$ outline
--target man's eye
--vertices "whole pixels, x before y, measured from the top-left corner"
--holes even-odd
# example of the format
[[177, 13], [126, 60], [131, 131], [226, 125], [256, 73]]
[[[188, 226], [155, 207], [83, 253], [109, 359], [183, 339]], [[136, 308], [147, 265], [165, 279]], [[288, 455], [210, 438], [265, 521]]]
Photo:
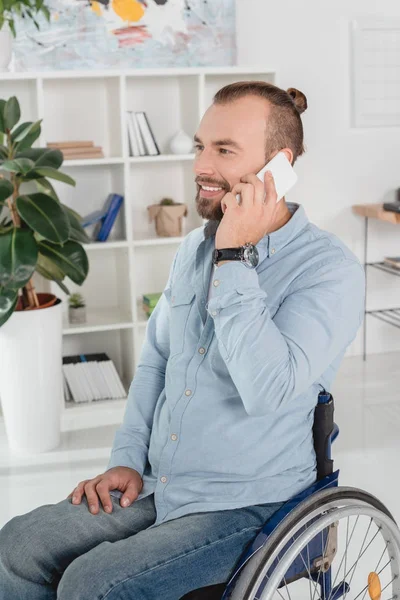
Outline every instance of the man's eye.
[[223, 154], [230, 154], [231, 152], [229, 150], [222, 148], [220, 148], [220, 153]]
[[194, 147], [196, 152], [201, 151], [204, 147], [202, 145], [198, 144], [197, 143]]

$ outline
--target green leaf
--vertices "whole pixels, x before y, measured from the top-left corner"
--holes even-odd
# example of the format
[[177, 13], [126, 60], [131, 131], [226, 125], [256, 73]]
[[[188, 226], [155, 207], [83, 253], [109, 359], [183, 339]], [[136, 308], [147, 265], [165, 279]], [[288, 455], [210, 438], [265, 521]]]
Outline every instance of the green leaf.
[[40, 254], [41, 253], [49, 258], [76, 284], [81, 285], [85, 280], [89, 271], [89, 265], [87, 255], [83, 247], [79, 244], [73, 241], [69, 241], [63, 246], [59, 246], [52, 244], [49, 242], [41, 242], [39, 245]]
[[0, 130], [2, 133], [6, 133], [6, 130], [4, 120], [4, 109], [6, 102], [4, 99], [0, 99]]
[[69, 238], [70, 240], [82, 243], [90, 243], [92, 239], [90, 239], [81, 225], [81, 217], [74, 211], [65, 205], [61, 205], [64, 210], [69, 221], [70, 231]]
[[47, 240], [57, 244], [62, 244], [68, 240], [70, 231], [68, 219], [64, 211], [59, 203], [48, 195], [39, 192], [32, 194], [19, 196], [16, 200], [16, 207], [18, 212], [21, 217], [29, 226], [34, 231], [38, 233]]
[[17, 124], [19, 120], [21, 115], [19, 103], [15, 96], [9, 99], [6, 103], [4, 109], [4, 121], [6, 129], [11, 130]]
[[76, 186], [76, 182], [69, 176], [56, 170], [56, 169], [49, 167], [41, 167], [34, 170], [44, 177], [61, 181], [72, 186]]
[[35, 162], [35, 168], [40, 167], [51, 167], [57, 169], [62, 165], [63, 161], [63, 155], [61, 151], [47, 148], [30, 148], [17, 153], [16, 158], [27, 158]]
[[39, 252], [38, 259], [36, 266], [36, 270], [43, 276], [47, 279], [54, 281], [58, 280], [61, 281], [65, 278], [65, 274], [51, 259], [44, 255]]
[[30, 279], [34, 272], [38, 254], [38, 246], [30, 230], [18, 228], [14, 228], [11, 232], [0, 235], [0, 286], [9, 289], [18, 289], [24, 286]]
[[40, 191], [48, 195], [54, 199], [58, 202], [60, 202], [57, 194], [54, 188], [51, 183], [44, 178], [40, 178], [42, 179], [37, 179], [35, 182], [38, 189]]
[[40, 127], [34, 129], [24, 137], [21, 141], [16, 144], [16, 150], [19, 152], [26, 149], [31, 148], [31, 147], [34, 143], [40, 136], [41, 132], [41, 127], [39, 126]]
[[60, 150], [52, 149], [47, 149], [45, 153], [43, 153], [41, 157], [36, 160], [35, 165], [36, 171], [38, 167], [49, 167], [57, 169], [62, 165], [64, 158], [62, 153]]
[[[7, 148], [3, 145], [0, 145], [0, 161], [2, 160], [6, 160], [8, 157], [8, 152]], [[2, 133], [1, 135], [3, 135]]]
[[9, 160], [4, 162], [2, 165], [2, 169], [10, 172], [25, 175], [33, 168], [34, 164], [32, 160], [25, 158], [21, 158], [19, 159]]
[[20, 142], [24, 139], [29, 135], [35, 133], [40, 130], [41, 125], [41, 121], [38, 121], [34, 123], [27, 123], [23, 125], [25, 125], [22, 129], [22, 127], [17, 128], [12, 136], [13, 142]]
[[9, 181], [5, 179], [0, 179], [0, 205], [1, 205], [12, 195], [14, 191], [14, 187], [12, 183]]
[[18, 290], [6, 290], [0, 287], [0, 327], [10, 318], [14, 311], [16, 307], [18, 300]]

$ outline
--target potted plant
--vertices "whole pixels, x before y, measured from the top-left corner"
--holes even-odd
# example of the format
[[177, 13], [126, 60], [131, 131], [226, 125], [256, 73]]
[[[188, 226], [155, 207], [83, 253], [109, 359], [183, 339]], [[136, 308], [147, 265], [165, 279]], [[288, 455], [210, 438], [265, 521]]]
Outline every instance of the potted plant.
[[178, 203], [170, 198], [163, 198], [159, 204], [155, 204], [147, 207], [149, 212], [149, 221], [155, 220], [156, 231], [158, 236], [167, 237], [182, 236], [182, 217], [187, 216], [188, 210], [186, 204]]
[[58, 446], [60, 437], [60, 412], [63, 400], [62, 365], [62, 311], [61, 300], [51, 293], [36, 293], [33, 278], [35, 273], [57, 284], [65, 293], [70, 294], [63, 281], [67, 277], [80, 286], [87, 277], [89, 267], [87, 255], [81, 243], [90, 241], [80, 224], [80, 215], [61, 203], [50, 181], [55, 180], [74, 186], [76, 181], [59, 170], [64, 158], [60, 151], [32, 146], [41, 134], [41, 121], [20, 123], [20, 109], [18, 101], [14, 96], [6, 101], [0, 99], [0, 355], [0, 396], [9, 446], [15, 451], [42, 452]]
[[43, 14], [48, 21], [50, 20], [50, 13], [48, 7], [45, 5], [43, 0], [0, 0], [0, 70], [6, 70], [11, 60], [12, 52], [12, 37], [16, 37], [15, 17], [32, 20], [37, 29], [39, 29], [39, 24], [36, 18], [39, 14]]
[[86, 322], [86, 305], [84, 299], [82, 295], [78, 293], [70, 294], [68, 302], [69, 304], [69, 320], [70, 324], [81, 324]]

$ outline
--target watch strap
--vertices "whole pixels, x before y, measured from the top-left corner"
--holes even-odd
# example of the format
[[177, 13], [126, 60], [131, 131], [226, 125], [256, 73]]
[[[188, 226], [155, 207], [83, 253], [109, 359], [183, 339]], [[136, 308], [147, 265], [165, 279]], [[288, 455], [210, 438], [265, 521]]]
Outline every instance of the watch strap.
[[228, 260], [243, 260], [243, 247], [238, 247], [236, 248], [231, 248], [215, 249], [214, 254], [214, 264], [221, 261]]

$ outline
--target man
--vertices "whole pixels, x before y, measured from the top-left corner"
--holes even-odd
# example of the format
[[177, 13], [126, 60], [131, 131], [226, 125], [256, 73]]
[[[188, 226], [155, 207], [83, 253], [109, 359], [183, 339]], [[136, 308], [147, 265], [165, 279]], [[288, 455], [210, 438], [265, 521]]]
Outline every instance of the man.
[[[277, 201], [272, 175], [266, 174], [264, 184], [254, 176], [279, 150], [293, 163], [303, 152], [303, 132], [300, 114], [306, 107], [305, 96], [292, 88], [286, 92], [264, 82], [242, 82], [220, 89], [202, 120], [195, 137], [196, 211], [209, 221], [186, 236], [175, 255], [165, 290], [149, 321], [137, 372], [132, 383], [124, 420], [116, 435], [107, 471], [93, 479], [80, 482], [68, 498], [55, 505], [44, 506], [9, 521], [0, 533], [0, 597], [35, 600], [154, 599], [177, 600], [191, 590], [227, 581], [244, 549], [282, 502], [309, 486], [316, 476], [312, 436], [313, 415], [319, 390], [329, 390], [347, 346], [354, 338], [363, 318], [364, 270], [349, 250], [334, 236], [310, 224], [302, 206]], [[252, 244], [253, 260], [234, 260], [222, 249], [237, 248], [240, 255], [245, 244]]]

